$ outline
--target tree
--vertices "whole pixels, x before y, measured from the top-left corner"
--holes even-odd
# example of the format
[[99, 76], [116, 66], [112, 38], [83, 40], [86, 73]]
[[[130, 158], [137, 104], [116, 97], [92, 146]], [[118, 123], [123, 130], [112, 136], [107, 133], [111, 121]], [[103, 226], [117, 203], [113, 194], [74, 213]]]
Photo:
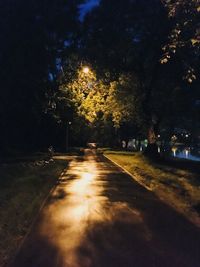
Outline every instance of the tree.
[[[116, 135], [119, 129], [123, 124], [128, 123], [133, 124], [133, 119], [140, 120], [139, 110], [140, 106], [139, 95], [137, 91], [138, 87], [138, 82], [137, 78], [130, 75], [122, 75], [115, 81], [109, 82], [102, 78], [98, 78], [95, 72], [89, 68], [80, 65], [77, 69], [77, 74], [70, 80], [62, 79], [59, 93], [57, 96], [57, 107], [65, 107], [65, 114], [70, 114], [69, 109], [73, 110], [73, 116], [77, 119], [81, 117], [93, 132], [93, 139], [97, 138], [105, 143], [104, 135], [110, 136], [109, 140], [113, 139], [111, 133]], [[68, 67], [68, 72], [66, 69], [66, 75], [69, 75], [71, 63]], [[61, 118], [62, 113], [58, 109], [58, 113]], [[109, 144], [107, 139], [107, 144]]]
[[173, 70], [176, 74], [173, 97], [175, 105], [173, 105], [173, 116], [169, 117], [171, 120], [170, 124], [176, 124], [179, 128], [184, 128], [191, 132], [197, 132], [199, 125], [198, 120], [199, 122], [200, 115], [198, 101], [200, 98], [199, 90], [198, 90], [200, 78], [199, 66], [200, 48], [200, 34], [199, 30], [200, 8], [200, 4], [199, 0], [185, 1], [187, 0], [178, 0], [174, 1], [168, 0], [170, 1], [163, 1], [168, 11], [168, 14], [172, 27], [166, 44], [163, 48], [164, 54], [161, 60], [161, 63], [166, 65]]
[[46, 112], [48, 108], [53, 107], [54, 103], [51, 100], [57, 88], [56, 78], [59, 66], [56, 62], [71, 49], [75, 46], [76, 33], [79, 26], [78, 17], [78, 6], [81, 1], [70, 1], [55, 0], [50, 2], [45, 0], [32, 0], [27, 2], [23, 0], [13, 1], [1, 2], [0, 17], [1, 23], [1, 45], [0, 59], [1, 69], [0, 75], [1, 81], [1, 87], [0, 96], [2, 103], [0, 113], [1, 118], [0, 122], [1, 134], [1, 147], [7, 147], [18, 144], [21, 148], [23, 144], [25, 148], [31, 144], [41, 146], [48, 142], [47, 138], [44, 134], [48, 125], [46, 122], [51, 120], [49, 116]]
[[[127, 76], [137, 77], [137, 99], [140, 99], [140, 102], [136, 118], [140, 128], [144, 130], [150, 142], [155, 143], [156, 139], [152, 139], [149, 133], [156, 136], [156, 130], [159, 120], [154, 119], [158, 116], [152, 106], [152, 100], [158, 88], [158, 82], [162, 75], [163, 69], [160, 63], [160, 59], [162, 55], [162, 47], [166, 43], [169, 30], [169, 26], [167, 13], [163, 5], [160, 1], [152, 0], [147, 6], [146, 1], [124, 1], [119, 1], [114, 5], [112, 1], [102, 1], [99, 7], [89, 14], [85, 21], [85, 29], [83, 41], [83, 47], [86, 54], [98, 69], [100, 73], [105, 72], [111, 72], [110, 79], [114, 81], [118, 80], [121, 75]], [[115, 5], [115, 13], [111, 11]], [[133, 116], [131, 120], [136, 120]]]
[[[185, 42], [185, 49], [181, 48], [182, 40], [179, 44], [180, 60], [178, 54], [178, 44], [175, 59], [167, 65], [161, 64], [168, 60], [170, 56], [167, 52], [168, 47], [173, 48], [174, 31], [176, 31], [176, 26], [175, 22], [178, 18], [170, 20], [168, 6], [172, 11], [176, 3], [184, 2], [183, 11], [187, 14], [188, 10], [186, 6], [191, 9], [187, 16], [191, 17], [193, 13], [191, 11], [194, 6], [194, 0], [191, 5], [184, 1], [160, 1], [152, 0], [147, 6], [146, 1], [130, 1], [118, 1], [116, 6], [112, 1], [102, 1], [99, 7], [97, 8], [86, 17], [84, 34], [82, 40], [83, 51], [95, 66], [97, 66], [98, 73], [102, 74], [110, 72], [109, 78], [111, 82], [116, 82], [122, 74], [128, 77], [131, 72], [131, 77], [137, 77], [137, 90], [132, 90], [137, 93], [138, 105], [137, 112], [133, 113], [132, 121], [137, 119], [139, 128], [143, 130], [149, 141], [148, 149], [149, 153], [156, 154], [156, 142], [160, 127], [170, 127], [168, 123], [170, 120], [176, 123], [178, 118], [190, 115], [186, 107], [191, 106], [196, 93], [192, 90], [190, 95], [187, 94], [188, 87], [180, 78], [183, 74], [183, 67], [182, 62], [185, 56], [188, 62], [197, 62], [199, 53], [197, 48], [198, 40], [197, 36], [198, 22], [197, 18], [198, 10], [197, 4], [193, 22], [189, 23], [183, 37], [190, 31], [190, 42]], [[191, 68], [187, 68], [188, 72], [187, 79], [197, 79]], [[184, 51], [189, 44], [191, 50]], [[163, 58], [163, 46], [166, 52]], [[119, 105], [114, 107], [119, 111]], [[113, 13], [113, 6], [116, 7]]]
[[163, 63], [167, 63], [171, 59], [176, 59], [182, 67], [182, 75], [183, 79], [190, 83], [191, 83], [197, 79], [199, 79], [199, 67], [200, 45], [200, 31], [199, 27], [200, 11], [200, 0], [193, 0], [189, 1], [185, 0], [178, 0], [174, 1], [168, 0], [164, 1], [166, 7], [168, 11], [169, 17], [172, 22], [172, 29], [169, 35], [169, 40], [167, 44], [163, 48], [165, 53], [161, 61]]

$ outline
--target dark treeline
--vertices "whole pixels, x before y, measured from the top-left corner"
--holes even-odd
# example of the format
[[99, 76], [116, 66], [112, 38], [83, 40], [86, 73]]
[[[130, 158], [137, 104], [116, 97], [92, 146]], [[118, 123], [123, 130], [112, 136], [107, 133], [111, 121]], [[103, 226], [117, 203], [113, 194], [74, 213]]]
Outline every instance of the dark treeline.
[[[134, 137], [147, 138], [150, 146], [155, 144], [158, 133], [163, 133], [164, 139], [169, 139], [176, 127], [188, 130], [198, 137], [199, 131], [199, 65], [200, 47], [199, 16], [200, 12], [199, 1], [178, 0], [174, 1], [148, 0], [101, 0], [99, 5], [93, 9], [80, 21], [79, 6], [86, 1], [72, 0], [54, 0], [50, 1], [42, 0], [10, 0], [0, 2], [0, 97], [1, 101], [0, 112], [0, 149], [2, 154], [18, 151], [33, 151], [45, 149], [50, 145], [62, 150], [65, 146], [66, 125], [72, 121], [70, 136], [71, 145], [82, 145], [87, 141], [101, 141], [104, 145], [114, 144], [113, 140], [115, 135], [118, 139]], [[95, 82], [93, 88], [90, 93], [82, 92], [76, 88], [83, 88], [84, 81], [77, 72], [84, 65], [89, 66], [95, 74], [90, 83]]]
[[13, 147], [18, 150], [23, 149], [36, 149], [47, 146], [54, 136], [57, 127], [55, 122], [49, 115], [47, 111], [51, 95], [56, 91], [57, 85], [56, 77], [57, 73], [56, 64], [56, 58], [60, 56], [64, 47], [64, 42], [69, 36], [73, 42], [76, 36], [78, 26], [78, 7], [79, 1], [58, 1], [34, 0], [27, 1], [21, 0], [17, 1], [13, 0], [9, 1], [1, 1], [0, 5], [0, 61], [1, 65], [0, 78], [1, 82], [0, 89], [1, 108], [0, 109], [0, 130], [1, 134], [0, 143], [0, 150], [8, 150]]

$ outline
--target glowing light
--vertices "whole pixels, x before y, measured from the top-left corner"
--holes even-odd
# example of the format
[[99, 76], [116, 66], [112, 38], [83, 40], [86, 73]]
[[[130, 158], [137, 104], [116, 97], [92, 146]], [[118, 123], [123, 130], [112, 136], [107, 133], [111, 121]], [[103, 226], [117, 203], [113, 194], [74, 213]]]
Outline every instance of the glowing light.
[[190, 157], [189, 156], [189, 150], [187, 149], [185, 149], [186, 158]]
[[83, 67], [83, 72], [86, 74], [88, 74], [90, 71], [89, 67]]
[[175, 147], [172, 148], [173, 156], [176, 157], [177, 148]]
[[84, 199], [86, 195], [91, 195], [93, 194], [92, 189], [91, 183], [95, 176], [95, 174], [87, 172], [84, 172], [80, 174], [80, 179], [72, 183], [70, 187], [70, 193], [76, 194], [78, 197]]
[[[99, 222], [104, 220], [105, 213], [102, 211], [104, 204], [107, 200], [108, 197], [102, 196], [103, 186], [99, 185], [98, 181], [99, 171], [96, 167], [96, 162], [92, 159], [82, 163], [77, 162], [75, 158], [69, 165], [68, 170], [62, 174], [62, 179], [53, 194], [53, 197], [58, 201], [53, 201], [45, 212], [45, 217], [48, 217], [49, 228], [45, 222], [44, 226], [41, 222], [40, 233], [45, 236], [53, 236], [50, 240], [59, 250], [64, 259], [66, 253], [67, 255], [66, 261], [68, 266], [76, 267], [81, 265], [77, 265], [77, 258], [76, 251], [80, 244], [82, 239], [84, 239], [84, 234], [88, 226], [88, 221], [93, 222]], [[70, 240], [70, 242], [66, 241]]]
[[175, 135], [174, 134], [171, 138], [172, 141], [176, 141], [177, 140], [177, 136]]

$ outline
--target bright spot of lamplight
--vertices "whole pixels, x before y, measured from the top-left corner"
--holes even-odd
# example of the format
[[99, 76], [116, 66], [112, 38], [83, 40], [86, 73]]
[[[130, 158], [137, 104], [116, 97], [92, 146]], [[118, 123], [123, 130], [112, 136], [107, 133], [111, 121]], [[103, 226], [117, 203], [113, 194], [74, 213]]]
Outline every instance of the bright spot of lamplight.
[[88, 74], [90, 70], [89, 67], [83, 67], [83, 72], [86, 74]]
[[173, 156], [176, 157], [177, 148], [175, 147], [172, 148]]
[[84, 181], [88, 182], [92, 181], [92, 180], [94, 176], [94, 174], [92, 173], [86, 172], [81, 174], [81, 178], [85, 180]]
[[185, 149], [186, 158], [190, 157], [189, 156], [189, 150], [187, 149]]

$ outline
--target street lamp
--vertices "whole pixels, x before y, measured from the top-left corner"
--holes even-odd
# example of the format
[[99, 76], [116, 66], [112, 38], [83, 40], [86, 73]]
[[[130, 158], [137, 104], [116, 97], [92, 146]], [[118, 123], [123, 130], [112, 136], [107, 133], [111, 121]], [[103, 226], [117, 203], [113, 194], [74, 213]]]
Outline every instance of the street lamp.
[[85, 66], [86, 67], [83, 67], [82, 71], [84, 72], [82, 73], [88, 74], [90, 71], [89, 67]]

